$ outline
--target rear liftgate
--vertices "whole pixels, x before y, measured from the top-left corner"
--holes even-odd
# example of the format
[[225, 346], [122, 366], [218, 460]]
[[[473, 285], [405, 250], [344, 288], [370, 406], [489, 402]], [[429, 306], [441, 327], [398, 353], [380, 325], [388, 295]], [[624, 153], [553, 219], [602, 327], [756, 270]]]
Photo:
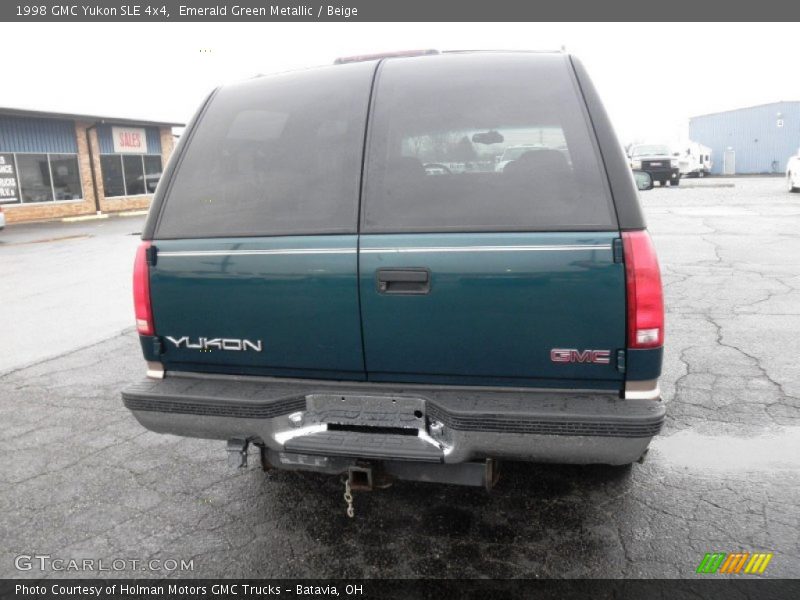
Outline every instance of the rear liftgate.
[[[441, 423], [427, 418], [425, 399], [420, 397], [343, 394], [311, 394], [306, 397], [307, 411], [294, 413], [288, 417], [294, 429], [280, 434], [285, 451], [276, 451], [260, 445], [262, 467], [267, 470], [273, 467], [320, 472], [332, 474], [344, 473], [345, 499], [348, 517], [354, 517], [353, 492], [387, 488], [394, 479], [476, 486], [482, 486], [489, 492], [499, 479], [499, 463], [493, 459], [476, 462], [443, 464], [448, 448], [444, 442], [436, 439], [441, 429]], [[229, 465], [239, 468], [246, 466], [249, 440], [236, 439], [228, 441]]]

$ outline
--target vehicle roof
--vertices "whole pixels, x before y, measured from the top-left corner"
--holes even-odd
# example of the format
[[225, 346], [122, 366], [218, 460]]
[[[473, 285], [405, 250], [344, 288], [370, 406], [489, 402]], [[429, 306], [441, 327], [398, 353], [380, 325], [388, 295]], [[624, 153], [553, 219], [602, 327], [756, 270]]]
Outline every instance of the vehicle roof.
[[[333, 64], [327, 64], [271, 73], [262, 73], [252, 78], [227, 85], [235, 85], [267, 78], [296, 74], [346, 68], [352, 65], [367, 62], [393, 61], [402, 60], [443, 61], [451, 60], [458, 56], [457, 60], [463, 60], [467, 57], [499, 57], [515, 57], [526, 56], [536, 60], [551, 60], [557, 57], [568, 57], [569, 55], [561, 51], [511, 50], [463, 50], [431, 51], [425, 50], [418, 53], [396, 53], [366, 54], [359, 57], [347, 57], [337, 58]], [[359, 58], [361, 60], [349, 60]]]

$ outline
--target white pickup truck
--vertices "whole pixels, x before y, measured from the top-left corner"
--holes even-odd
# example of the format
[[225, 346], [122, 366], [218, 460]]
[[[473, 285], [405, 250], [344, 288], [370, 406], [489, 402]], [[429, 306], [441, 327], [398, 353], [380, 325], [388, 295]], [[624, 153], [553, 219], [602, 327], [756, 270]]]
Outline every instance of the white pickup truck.
[[639, 144], [630, 146], [628, 150], [629, 166], [635, 171], [643, 171], [648, 173], [654, 181], [658, 181], [662, 187], [667, 185], [678, 186], [680, 182], [681, 174], [677, 157], [666, 144]]

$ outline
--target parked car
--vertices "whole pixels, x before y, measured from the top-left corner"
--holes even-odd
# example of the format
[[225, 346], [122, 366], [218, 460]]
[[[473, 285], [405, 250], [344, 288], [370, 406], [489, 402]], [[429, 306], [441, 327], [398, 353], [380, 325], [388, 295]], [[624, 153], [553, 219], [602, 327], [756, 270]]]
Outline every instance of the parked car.
[[643, 144], [641, 145], [634, 145], [629, 148], [630, 165], [632, 169], [645, 171], [651, 175], [654, 181], [658, 181], [663, 186], [669, 184], [675, 186], [679, 185], [681, 176], [678, 156], [677, 158], [666, 144]]
[[800, 192], [800, 148], [797, 154], [789, 159], [787, 165], [787, 183], [789, 187], [789, 191], [796, 193]]
[[[124, 403], [143, 426], [160, 433], [225, 440], [232, 464], [245, 464], [250, 444], [258, 447], [263, 467], [345, 474], [351, 489], [394, 478], [491, 487], [501, 459], [565, 463], [626, 465], [639, 460], [662, 425], [666, 410], [659, 391], [664, 335], [662, 287], [656, 255], [638, 201], [637, 185], [598, 95], [580, 61], [566, 54], [475, 52], [381, 58], [253, 79], [219, 88], [203, 103], [166, 168], [147, 219], [134, 265], [134, 312], [148, 376], [122, 391]], [[535, 148], [521, 153], [500, 172], [493, 168], [498, 145], [532, 145], [542, 138], [565, 149]], [[439, 166], [457, 159], [486, 167], [464, 171]], [[652, 176], [636, 173], [640, 189], [652, 188]]]

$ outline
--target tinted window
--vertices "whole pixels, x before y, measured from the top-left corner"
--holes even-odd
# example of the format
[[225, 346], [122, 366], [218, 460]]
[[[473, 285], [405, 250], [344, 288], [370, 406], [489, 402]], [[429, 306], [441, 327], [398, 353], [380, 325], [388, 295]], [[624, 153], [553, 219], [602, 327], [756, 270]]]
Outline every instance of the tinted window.
[[0, 154], [0, 203], [17, 203], [21, 202], [30, 203], [79, 200], [83, 198], [77, 156], [70, 154], [35, 154], [23, 153], [13, 154]]
[[150, 155], [144, 156], [145, 178], [147, 188], [146, 193], [153, 193], [156, 188], [162, 172], [162, 159], [160, 155]]
[[145, 193], [144, 173], [143, 159], [141, 155], [125, 155], [123, 158], [123, 165], [126, 188], [128, 196], [141, 195]]
[[103, 155], [100, 157], [103, 179], [104, 193], [105, 197], [125, 196], [125, 191], [121, 155]]
[[22, 203], [45, 202], [52, 201], [53, 197], [48, 158], [46, 154], [17, 154], [17, 165], [19, 172], [19, 182], [21, 193]]
[[101, 166], [104, 184], [104, 194], [106, 198], [147, 194], [152, 194], [155, 190], [161, 175], [162, 167], [162, 157], [158, 155], [150, 155], [132, 154], [126, 155], [115, 154], [111, 155], [101, 155]]
[[379, 73], [365, 191], [365, 231], [402, 231], [583, 230], [615, 228], [616, 223], [605, 180], [580, 96], [563, 55], [481, 54], [386, 60]]
[[80, 179], [77, 157], [73, 155], [62, 155], [52, 154], [50, 157], [50, 164], [52, 175], [53, 186], [56, 200], [76, 200], [82, 198], [82, 190]]
[[356, 231], [361, 162], [369, 90], [375, 63], [360, 63], [259, 78], [219, 89], [201, 118], [176, 169], [158, 226], [156, 237], [197, 237], [298, 234], [307, 233], [343, 233]]

